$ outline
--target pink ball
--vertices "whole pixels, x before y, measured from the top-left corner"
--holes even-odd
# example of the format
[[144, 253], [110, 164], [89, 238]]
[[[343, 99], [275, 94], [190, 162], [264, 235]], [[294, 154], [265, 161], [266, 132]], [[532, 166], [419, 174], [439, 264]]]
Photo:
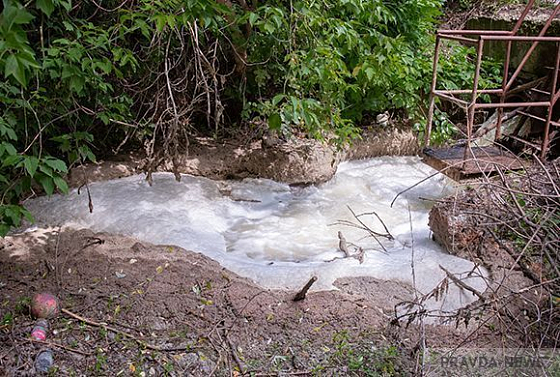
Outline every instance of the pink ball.
[[38, 293], [33, 296], [31, 303], [31, 314], [36, 318], [52, 318], [58, 315], [60, 310], [59, 303], [58, 299], [54, 295], [47, 293]]

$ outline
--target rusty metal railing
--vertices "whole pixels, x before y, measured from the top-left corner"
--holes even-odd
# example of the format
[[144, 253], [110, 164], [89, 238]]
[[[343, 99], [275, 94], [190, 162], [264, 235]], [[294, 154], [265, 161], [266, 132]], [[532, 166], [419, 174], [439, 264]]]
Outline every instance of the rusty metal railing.
[[[540, 157], [544, 160], [547, 154], [550, 142], [550, 126], [560, 127], [560, 121], [552, 121], [554, 106], [560, 97], [560, 93], [557, 89], [560, 63], [560, 37], [552, 36], [545, 36], [553, 21], [560, 12], [560, 2], [555, 8], [540, 32], [537, 36], [521, 36], [517, 34], [536, 0], [530, 0], [512, 31], [478, 30], [438, 30], [436, 36], [436, 43], [433, 64], [433, 72], [425, 140], [425, 146], [429, 146], [436, 97], [456, 104], [463, 108], [467, 115], [467, 147], [465, 151], [465, 159], [470, 158], [467, 153], [471, 148], [475, 115], [478, 109], [496, 108], [498, 112], [496, 122], [495, 141], [501, 137], [501, 130], [504, 108], [535, 107], [543, 107], [548, 108], [546, 118], [542, 118], [526, 112], [522, 114], [544, 122], [545, 128], [542, 142], [540, 146]], [[551, 42], [556, 44], [556, 56], [550, 92], [542, 92], [550, 97], [545, 101], [521, 102], [506, 102], [508, 93], [534, 51], [541, 42]], [[476, 46], [477, 50], [474, 80], [472, 89], [456, 90], [437, 90], [437, 70], [442, 40], [451, 40]], [[502, 84], [501, 88], [487, 89], [479, 89], [480, 73], [484, 46], [487, 41], [504, 41], [506, 45], [506, 56], [504, 64]], [[517, 68], [510, 77], [510, 69], [512, 46], [514, 42], [532, 42]], [[499, 95], [499, 103], [478, 103], [478, 97], [483, 94]], [[460, 95], [470, 95], [470, 99], [466, 100], [456, 97]]]

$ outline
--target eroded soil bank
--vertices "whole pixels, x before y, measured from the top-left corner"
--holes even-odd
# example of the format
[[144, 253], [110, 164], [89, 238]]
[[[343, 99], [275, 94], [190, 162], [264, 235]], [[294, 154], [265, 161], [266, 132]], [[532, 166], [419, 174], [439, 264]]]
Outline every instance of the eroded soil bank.
[[[377, 372], [391, 375], [410, 371], [409, 352], [387, 327], [392, 319], [395, 305], [413, 298], [413, 288], [404, 284], [367, 278], [339, 279], [336, 284], [338, 291], [310, 293], [304, 301], [293, 302], [294, 292], [264, 290], [251, 282], [224, 269], [217, 263], [199, 254], [173, 246], [156, 246], [113, 234], [95, 234], [89, 230], [52, 229], [26, 233], [4, 239], [0, 250], [0, 319], [0, 375], [35, 375], [34, 360], [40, 349], [50, 348], [54, 351], [55, 375], [189, 375], [193, 376], [291, 373], [295, 375], [341, 375]], [[323, 182], [331, 178], [341, 160], [387, 155], [411, 155], [417, 151], [417, 140], [410, 131], [388, 129], [367, 135], [344, 152], [307, 140], [269, 145], [262, 140], [247, 144], [235, 143], [218, 143], [208, 139], [198, 139], [179, 163], [180, 172], [217, 179], [261, 176], [295, 184]], [[32, 342], [28, 336], [35, 322], [29, 315], [29, 297], [44, 290], [59, 296], [63, 308], [83, 319], [65, 313], [50, 321], [48, 344]], [[69, 178], [73, 186], [83, 185], [85, 176], [89, 182], [119, 178], [140, 172], [143, 164], [141, 156], [128, 156], [73, 169]], [[172, 166], [163, 164], [160, 170], [170, 170]]]
[[[331, 179], [336, 172], [337, 166], [341, 161], [386, 156], [398, 156], [415, 155], [419, 152], [418, 141], [413, 131], [406, 128], [389, 127], [365, 130], [361, 140], [356, 140], [350, 145], [339, 151], [335, 146], [327, 145], [315, 140], [293, 138], [288, 141], [261, 139], [252, 141], [234, 140], [219, 142], [209, 138], [196, 138], [189, 147], [189, 153], [181, 156], [175, 160], [175, 166], [171, 161], [167, 161], [158, 166], [157, 171], [165, 171], [186, 174], [220, 180], [226, 179], [265, 178], [289, 184], [312, 184], [325, 182]], [[86, 177], [89, 182], [114, 179], [141, 173], [148, 162], [142, 154], [130, 154], [72, 169], [68, 178], [71, 186], [78, 187], [84, 183]]]
[[560, 158], [544, 164], [539, 161], [525, 162], [525, 169], [514, 172], [498, 172], [498, 176], [482, 178], [468, 183], [465, 190], [456, 196], [447, 198], [435, 205], [430, 214], [430, 226], [434, 233], [434, 237], [450, 254], [466, 258], [487, 268], [491, 275], [486, 292], [482, 293], [481, 300], [463, 311], [464, 317], [485, 317], [485, 325], [493, 328], [504, 337], [504, 344], [511, 348], [556, 349], [560, 335], [560, 291], [558, 263], [560, 259]]

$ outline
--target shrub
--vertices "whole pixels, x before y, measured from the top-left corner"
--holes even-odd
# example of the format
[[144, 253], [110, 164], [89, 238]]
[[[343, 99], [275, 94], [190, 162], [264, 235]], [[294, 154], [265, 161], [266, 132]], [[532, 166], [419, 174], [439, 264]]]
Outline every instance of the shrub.
[[[296, 133], [343, 143], [358, 135], [357, 124], [366, 117], [390, 108], [406, 110], [412, 117], [421, 118], [431, 74], [432, 31], [441, 7], [441, 0], [307, 0], [247, 2], [243, 0], [141, 0], [133, 2], [109, 1], [100, 2], [61, 0], [3, 0], [4, 7], [0, 15], [0, 69], [5, 79], [0, 85], [0, 193], [0, 236], [31, 215], [20, 206], [21, 201], [38, 190], [47, 194], [68, 189], [63, 177], [70, 166], [96, 160], [96, 156], [118, 151], [124, 146], [145, 147], [148, 157], [148, 177], [161, 161], [170, 160], [188, 147], [189, 135], [202, 132], [218, 136], [242, 123], [266, 124], [272, 129], [285, 134]], [[458, 46], [448, 64], [451, 69], [442, 79], [458, 86], [469, 79], [468, 54]]]

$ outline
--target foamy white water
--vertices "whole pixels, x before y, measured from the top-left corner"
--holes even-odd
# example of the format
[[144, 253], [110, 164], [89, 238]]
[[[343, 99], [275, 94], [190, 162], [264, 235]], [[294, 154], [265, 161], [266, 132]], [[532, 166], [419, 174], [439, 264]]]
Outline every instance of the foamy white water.
[[[390, 204], [395, 195], [435, 172], [415, 157], [386, 157], [367, 160], [342, 163], [334, 179], [322, 185], [300, 188], [262, 179], [220, 182], [184, 175], [178, 183], [170, 173], [155, 173], [153, 186], [149, 186], [142, 175], [106, 182], [91, 183], [90, 188], [95, 210], [89, 214], [87, 194], [78, 195], [76, 189], [66, 196], [42, 197], [25, 203], [41, 225], [61, 225], [123, 234], [157, 244], [174, 244], [206, 255], [237, 274], [247, 277], [266, 288], [300, 289], [313, 274], [319, 277], [314, 289], [331, 289], [336, 278], [351, 276], [371, 276], [379, 279], [394, 280], [412, 284], [411, 258], [413, 245], [417, 289], [422, 293], [428, 293], [446, 277], [439, 264], [458, 276], [464, 276], [475, 268], [473, 263], [444, 253], [430, 238], [428, 215], [431, 203], [418, 198], [440, 198], [454, 191], [453, 183], [445, 177], [439, 175], [400, 196], [391, 209]], [[362, 230], [340, 224], [341, 220], [356, 223], [348, 207], [358, 214], [375, 212], [380, 216], [395, 239], [382, 241], [387, 253]], [[462, 291], [450, 284], [449, 293], [443, 300], [430, 302], [430, 307], [451, 310], [467, 305], [477, 299], [471, 293]], [[348, 241], [365, 249], [364, 264], [353, 258], [339, 259], [344, 255], [338, 248], [338, 231], [342, 232]], [[464, 282], [483, 292], [487, 285], [479, 276], [485, 272], [478, 270]], [[384, 229], [373, 215], [359, 217], [371, 228], [383, 234]]]

